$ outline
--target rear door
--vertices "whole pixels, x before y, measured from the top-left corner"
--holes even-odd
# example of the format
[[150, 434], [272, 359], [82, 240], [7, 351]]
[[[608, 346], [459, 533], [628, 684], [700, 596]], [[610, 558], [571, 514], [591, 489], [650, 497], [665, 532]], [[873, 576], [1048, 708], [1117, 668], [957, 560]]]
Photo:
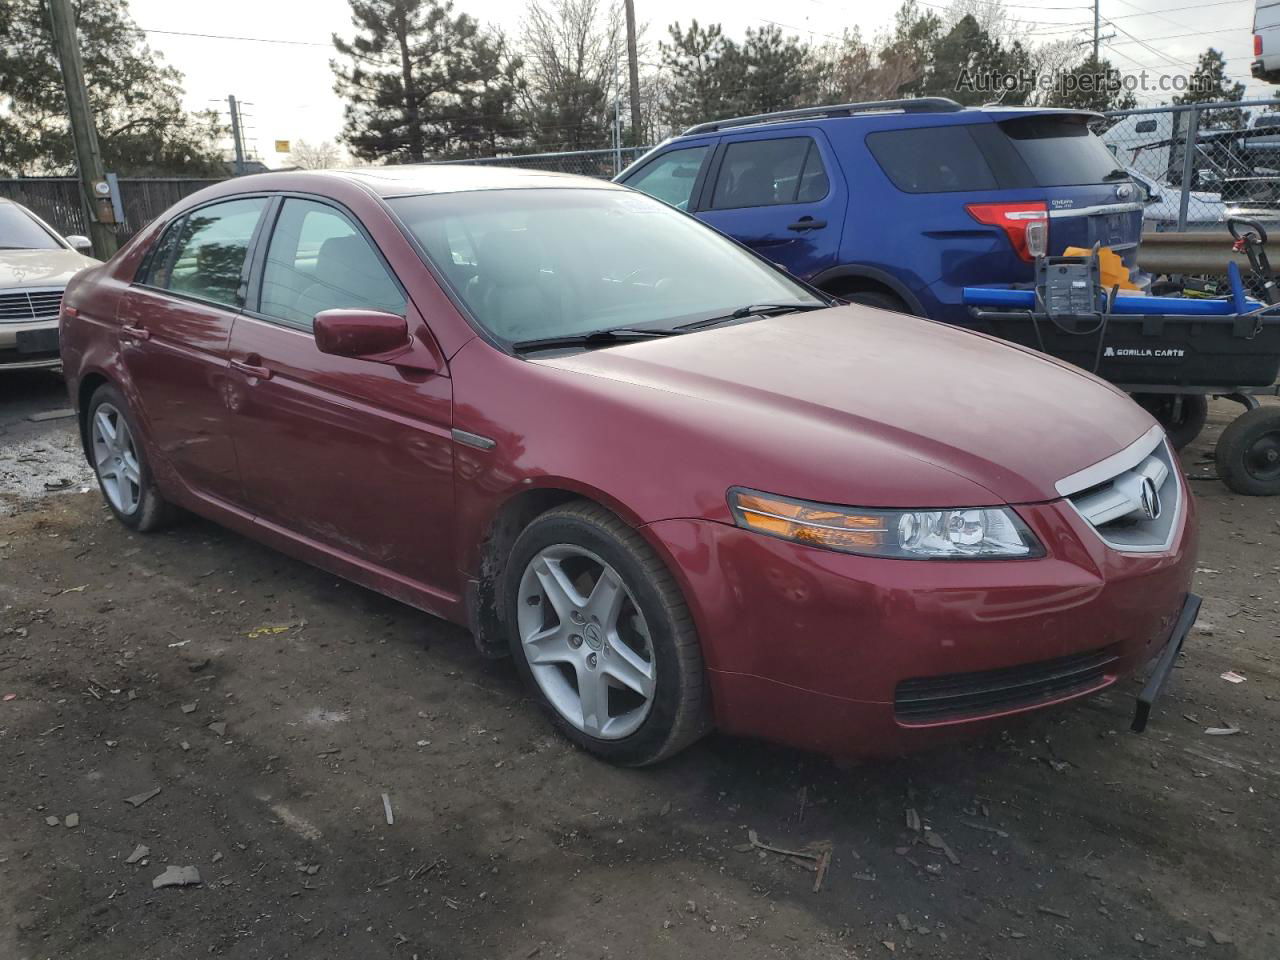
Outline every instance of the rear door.
[[[313, 198], [287, 196], [269, 217], [274, 222], [255, 259], [250, 306], [235, 324], [230, 345], [234, 439], [247, 499], [259, 522], [276, 533], [335, 559], [359, 580], [361, 571], [390, 575], [392, 594], [431, 609], [424, 595], [447, 593], [456, 579], [451, 550], [453, 499], [451, 419], [453, 390], [440, 353], [440, 370], [432, 373], [319, 352], [312, 331], [315, 314], [332, 308], [366, 308], [406, 315], [411, 335], [427, 342], [432, 336], [372, 239], [355, 217], [336, 205]], [[396, 594], [396, 581], [412, 592]]]
[[231, 436], [226, 398], [230, 373], [227, 352], [230, 333], [245, 297], [247, 255], [269, 202], [267, 197], [246, 197], [216, 202], [191, 211], [171, 224], [148, 256], [132, 286], [121, 299], [117, 309], [121, 358], [140, 403], [140, 412], [153, 444], [186, 487], [195, 493], [237, 505], [241, 502], [240, 481]]
[[790, 128], [784, 131], [760, 131], [724, 136], [702, 190], [696, 216], [803, 279], [809, 279], [837, 262], [847, 203], [847, 188], [826, 135], [818, 128]]

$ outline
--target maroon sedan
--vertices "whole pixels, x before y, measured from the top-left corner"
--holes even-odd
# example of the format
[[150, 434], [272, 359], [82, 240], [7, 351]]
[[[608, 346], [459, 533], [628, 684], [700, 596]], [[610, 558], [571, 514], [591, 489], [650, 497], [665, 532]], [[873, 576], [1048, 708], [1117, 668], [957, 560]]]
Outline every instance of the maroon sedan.
[[1157, 659], [1165, 673], [1186, 630], [1195, 539], [1191, 497], [1160, 427], [1127, 397], [1078, 369], [979, 335], [895, 313], [833, 303], [747, 250], [661, 202], [607, 183], [559, 175], [466, 167], [400, 167], [341, 173], [270, 174], [233, 180], [192, 195], [67, 289], [62, 320], [62, 358], [88, 453], [110, 508], [127, 527], [151, 531], [182, 507], [472, 631], [481, 654], [511, 657], [560, 730], [589, 751], [624, 764], [650, 763], [683, 748], [712, 727], [843, 755], [894, 753], [999, 718], [1096, 693]]

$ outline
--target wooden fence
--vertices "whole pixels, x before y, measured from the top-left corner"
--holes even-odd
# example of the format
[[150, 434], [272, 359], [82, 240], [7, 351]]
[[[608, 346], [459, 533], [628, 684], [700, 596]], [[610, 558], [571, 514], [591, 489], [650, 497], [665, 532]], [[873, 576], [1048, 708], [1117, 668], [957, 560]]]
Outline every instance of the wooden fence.
[[[35, 178], [0, 179], [0, 198], [10, 199], [26, 206], [65, 236], [73, 234], [88, 235], [88, 228], [78, 178]], [[205, 187], [221, 181], [213, 179], [172, 178], [120, 178], [119, 183], [125, 218], [116, 228], [117, 236], [122, 243], [149, 223], [175, 202]]]

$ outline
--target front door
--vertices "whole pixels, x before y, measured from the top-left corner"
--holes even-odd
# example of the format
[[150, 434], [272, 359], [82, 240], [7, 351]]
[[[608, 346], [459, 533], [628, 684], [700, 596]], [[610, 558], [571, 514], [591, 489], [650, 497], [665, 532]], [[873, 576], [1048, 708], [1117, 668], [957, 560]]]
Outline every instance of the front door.
[[807, 280], [837, 263], [847, 201], [844, 180], [823, 134], [818, 130], [789, 130], [784, 133], [758, 133], [724, 137], [696, 215], [705, 222], [750, 247], [798, 277]]
[[168, 227], [133, 286], [123, 295], [117, 310], [122, 361], [140, 401], [138, 409], [155, 450], [190, 493], [238, 504], [241, 491], [225, 399], [230, 375], [227, 352], [232, 326], [244, 300], [247, 251], [269, 200], [263, 196], [217, 202], [189, 212]]
[[[317, 200], [288, 196], [282, 201], [262, 258], [256, 258], [253, 307], [235, 323], [230, 350], [234, 378], [234, 439], [247, 499], [258, 521], [358, 568], [389, 576], [412, 590], [453, 594], [456, 580], [451, 543], [453, 496], [450, 381], [445, 372], [428, 374], [376, 362], [321, 354], [312, 335], [315, 314], [333, 308], [372, 308], [406, 315], [415, 336], [430, 335], [370, 238], [344, 210]], [[381, 587], [396, 595], [394, 582]], [[420, 597], [401, 596], [423, 605]]]

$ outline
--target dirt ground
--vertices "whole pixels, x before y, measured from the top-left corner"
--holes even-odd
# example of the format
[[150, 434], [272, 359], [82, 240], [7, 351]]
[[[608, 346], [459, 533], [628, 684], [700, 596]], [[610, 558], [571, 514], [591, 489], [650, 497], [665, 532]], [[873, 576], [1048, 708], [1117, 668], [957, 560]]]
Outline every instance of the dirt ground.
[[[1234, 407], [1215, 403], [1212, 426], [1183, 456], [1200, 504], [1203, 615], [1146, 735], [1129, 734], [1132, 686], [968, 745], [885, 763], [848, 767], [782, 748], [715, 735], [655, 770], [614, 770], [565, 745], [523, 695], [511, 665], [478, 660], [465, 633], [195, 519], [155, 536], [132, 535], [111, 519], [77, 454], [72, 419], [28, 420], [66, 404], [56, 377], [39, 373], [0, 382], [0, 958], [496, 958], [980, 958], [1280, 957], [1280, 645], [1280, 503], [1231, 495], [1202, 463]], [[763, 844], [832, 854], [818, 893], [810, 862], [751, 847], [751, 830]], [[152, 888], [168, 865], [196, 867], [200, 886]]]

